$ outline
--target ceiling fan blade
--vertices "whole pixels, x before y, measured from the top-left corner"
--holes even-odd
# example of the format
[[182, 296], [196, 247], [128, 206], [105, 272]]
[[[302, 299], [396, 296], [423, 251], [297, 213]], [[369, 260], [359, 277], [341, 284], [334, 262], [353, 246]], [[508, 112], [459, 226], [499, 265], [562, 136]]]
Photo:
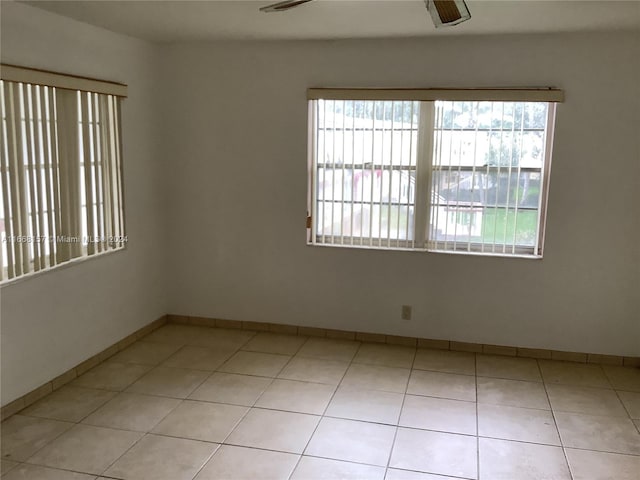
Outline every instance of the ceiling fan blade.
[[426, 7], [429, 12], [436, 27], [437, 28], [444, 26], [453, 26], [470, 19], [471, 15], [467, 6], [464, 0], [425, 0]]
[[310, 0], [286, 0], [260, 8], [260, 11], [267, 13], [274, 12], [278, 12], [285, 11], [303, 4], [312, 1]]

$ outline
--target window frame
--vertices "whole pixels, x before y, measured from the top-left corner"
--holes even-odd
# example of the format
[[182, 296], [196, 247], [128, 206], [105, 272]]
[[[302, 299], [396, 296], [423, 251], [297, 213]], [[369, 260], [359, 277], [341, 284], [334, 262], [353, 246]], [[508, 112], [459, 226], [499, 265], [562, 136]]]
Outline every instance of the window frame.
[[[564, 101], [564, 91], [553, 88], [511, 89], [327, 89], [312, 88], [307, 91], [309, 122], [308, 150], [307, 225], [307, 244], [315, 246], [411, 251], [536, 259], [542, 258], [545, 240], [553, 140], [555, 127], [556, 103]], [[547, 104], [545, 127], [543, 131], [543, 166], [539, 169], [531, 168], [540, 174], [541, 188], [537, 207], [536, 238], [533, 247], [507, 243], [501, 244], [482, 242], [464, 242], [464, 248], [437, 248], [437, 241], [431, 238], [433, 180], [434, 143], [436, 100], [479, 102], [487, 101], [502, 102], [542, 102]], [[354, 101], [362, 100], [385, 101], [420, 101], [420, 114], [417, 128], [418, 132], [416, 159], [413, 238], [403, 240], [386, 238], [382, 247], [382, 237], [344, 235], [341, 242], [319, 241], [318, 224], [316, 220], [318, 213], [318, 183], [316, 178], [318, 167], [316, 156], [318, 127], [316, 110], [317, 100], [329, 100]], [[518, 167], [518, 172], [530, 170]], [[370, 245], [362, 245], [366, 239]], [[344, 242], [345, 237], [349, 239], [348, 243]]]
[[[119, 83], [12, 65], [2, 64], [0, 71], [4, 94], [3, 99], [2, 137], [3, 141], [1, 170], [4, 194], [8, 200], [3, 207], [6, 236], [1, 255], [7, 254], [7, 262], [1, 261], [0, 287], [90, 259], [124, 250], [127, 243], [122, 142], [121, 99], [127, 97], [127, 86]], [[98, 213], [94, 221], [88, 210]], [[17, 204], [16, 191], [21, 198]]]

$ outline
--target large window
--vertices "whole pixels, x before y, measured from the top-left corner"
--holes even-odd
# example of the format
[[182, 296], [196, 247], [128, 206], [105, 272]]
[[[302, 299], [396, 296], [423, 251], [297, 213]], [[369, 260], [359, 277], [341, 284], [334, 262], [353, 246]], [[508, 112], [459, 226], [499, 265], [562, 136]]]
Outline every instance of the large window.
[[[3, 66], [0, 83], [1, 127], [0, 196], [1, 280], [6, 281], [61, 264], [73, 259], [122, 248], [127, 240], [124, 229], [119, 107], [120, 99], [118, 95], [85, 90], [88, 79], [78, 79], [83, 89], [77, 89], [73, 77]], [[32, 78], [36, 81], [18, 81]]]
[[[426, 91], [433, 99], [416, 101], [405, 91], [400, 91], [403, 99], [387, 99], [393, 92], [373, 91], [372, 99], [362, 99], [362, 92], [315, 90], [310, 96], [310, 203], [309, 240], [311, 244], [392, 249], [404, 249], [538, 257], [542, 254], [552, 135], [557, 90], [548, 96], [555, 101], [527, 101], [525, 92], [475, 92], [477, 100], [437, 99], [448, 95], [447, 91]], [[452, 97], [461, 97], [461, 91], [455, 91]]]

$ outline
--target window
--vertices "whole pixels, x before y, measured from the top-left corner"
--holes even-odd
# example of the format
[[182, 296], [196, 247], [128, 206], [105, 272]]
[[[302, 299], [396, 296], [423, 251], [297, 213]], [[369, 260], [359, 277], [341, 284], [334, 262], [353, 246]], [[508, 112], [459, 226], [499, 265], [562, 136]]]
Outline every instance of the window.
[[[127, 240], [124, 228], [119, 109], [123, 86], [116, 84], [111, 89], [102, 82], [3, 65], [0, 83], [0, 101], [2, 118], [1, 133], [0, 190], [1, 280], [6, 281], [61, 264], [76, 258], [89, 256], [122, 248]], [[86, 86], [97, 87], [97, 91], [86, 90]]]
[[390, 90], [334, 90], [312, 89], [310, 93], [309, 244], [372, 248], [425, 250], [430, 251], [537, 257], [542, 257], [555, 102], [561, 100], [563, 93], [556, 90]]

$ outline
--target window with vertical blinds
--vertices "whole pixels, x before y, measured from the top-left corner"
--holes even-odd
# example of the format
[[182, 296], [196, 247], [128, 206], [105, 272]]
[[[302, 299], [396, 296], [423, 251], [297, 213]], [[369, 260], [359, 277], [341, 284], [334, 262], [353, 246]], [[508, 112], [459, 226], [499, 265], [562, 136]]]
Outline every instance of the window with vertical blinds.
[[309, 244], [387, 249], [402, 249], [512, 256], [542, 257], [555, 103], [562, 100], [562, 93], [556, 90], [337, 90], [310, 90], [309, 194], [308, 223]]
[[[5, 66], [0, 84], [1, 125], [0, 168], [2, 176], [0, 187], [1, 280], [6, 281], [56, 266], [76, 258], [89, 256], [122, 248], [127, 240], [124, 227], [120, 117], [120, 95], [75, 89], [73, 83], [68, 88], [64, 83], [52, 82], [55, 86], [13, 80], [11, 68], [5, 78]], [[65, 76], [52, 74], [57, 80]]]

